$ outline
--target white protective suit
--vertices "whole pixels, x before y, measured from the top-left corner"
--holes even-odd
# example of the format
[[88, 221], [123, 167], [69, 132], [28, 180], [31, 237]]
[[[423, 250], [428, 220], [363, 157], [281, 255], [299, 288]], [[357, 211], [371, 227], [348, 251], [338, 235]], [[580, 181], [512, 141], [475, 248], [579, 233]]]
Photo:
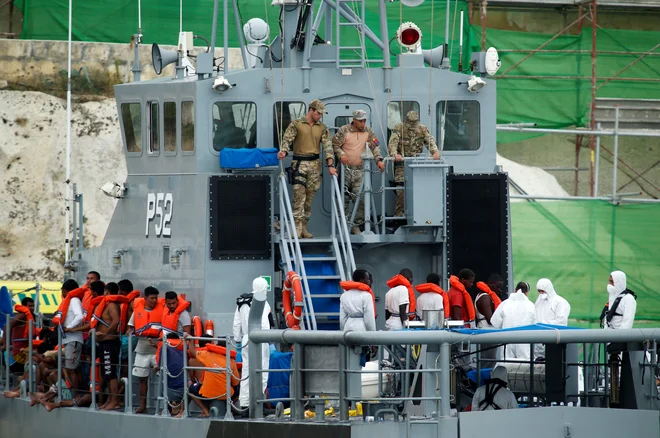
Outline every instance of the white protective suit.
[[340, 329], [344, 331], [376, 331], [375, 313], [372, 297], [370, 293], [356, 289], [353, 289], [343, 292], [340, 298]]
[[[519, 290], [509, 296], [509, 298], [503, 301], [493, 314], [491, 318], [491, 323], [495, 328], [502, 329], [525, 326], [536, 322], [535, 306], [523, 292]], [[506, 359], [529, 359], [530, 355], [530, 344], [508, 344], [505, 351]]]
[[[571, 308], [567, 300], [557, 294], [550, 280], [546, 278], [541, 278], [537, 284], [537, 290], [542, 290], [546, 292], [545, 294], [540, 294], [535, 304], [536, 323], [543, 324], [548, 324], [562, 326], [567, 326]], [[544, 357], [545, 353], [545, 349], [543, 344], [535, 344], [535, 357]]]
[[[506, 387], [500, 387], [495, 393], [491, 402], [495, 404], [501, 409], [513, 409], [518, 408], [517, 399], [511, 390]], [[486, 398], [488, 391], [494, 391], [493, 383], [488, 383], [478, 388], [475, 392], [472, 403], [472, 411], [477, 411], [496, 410], [492, 405], [483, 406], [479, 406]], [[507, 383], [508, 383], [508, 374], [507, 370], [504, 366], [498, 365], [491, 371], [491, 379], [499, 379]]]
[[[626, 293], [622, 297], [615, 312], [615, 316], [611, 320], [609, 324], [605, 320], [604, 329], [628, 329], [632, 328], [636, 311], [636, 299], [632, 294]], [[627, 289], [627, 282], [625, 273], [621, 271], [615, 271], [610, 274], [613, 280], [614, 286], [608, 284], [607, 288], [609, 297], [608, 303], [610, 307], [614, 304], [615, 300]]]
[[[235, 311], [233, 327], [233, 333], [234, 341], [242, 343], [242, 348], [241, 352], [242, 358], [242, 379], [240, 383], [240, 392], [239, 399], [241, 408], [249, 407], [249, 379], [245, 377], [249, 376], [249, 361], [248, 344], [249, 340], [248, 333], [248, 320], [251, 307], [245, 304]], [[252, 294], [257, 293], [266, 293], [268, 288], [268, 282], [263, 278], [260, 277], [253, 280]], [[268, 343], [262, 344], [262, 369], [269, 369], [270, 349]], [[265, 305], [262, 317], [261, 326], [262, 330], [271, 328], [268, 317], [271, 309], [267, 301]], [[262, 373], [262, 382], [263, 392], [267, 388], [268, 373]]]

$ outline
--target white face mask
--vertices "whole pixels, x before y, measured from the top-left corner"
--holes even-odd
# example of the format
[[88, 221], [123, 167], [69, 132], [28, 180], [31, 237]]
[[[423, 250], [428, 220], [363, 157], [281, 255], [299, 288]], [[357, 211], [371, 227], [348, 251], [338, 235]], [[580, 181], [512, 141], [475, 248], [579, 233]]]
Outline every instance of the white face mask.
[[539, 298], [543, 300], [548, 300], [548, 298], [549, 298], [547, 293], [542, 293], [544, 294], [539, 294]]
[[618, 291], [615, 287], [614, 285], [608, 284], [607, 287], [608, 294], [613, 295], [618, 293]]

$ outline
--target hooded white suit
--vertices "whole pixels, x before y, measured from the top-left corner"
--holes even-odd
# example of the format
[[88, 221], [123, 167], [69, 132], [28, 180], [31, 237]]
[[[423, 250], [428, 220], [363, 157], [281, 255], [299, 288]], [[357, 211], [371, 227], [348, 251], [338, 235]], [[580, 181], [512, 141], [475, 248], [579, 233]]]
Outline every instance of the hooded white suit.
[[[524, 326], [534, 324], [536, 320], [535, 310], [535, 306], [524, 293], [518, 290], [509, 296], [509, 298], [503, 301], [493, 314], [491, 318], [491, 324], [496, 328], [503, 329]], [[529, 359], [530, 355], [530, 348], [529, 344], [508, 344], [506, 347], [506, 359]]]
[[[604, 329], [628, 329], [632, 328], [636, 311], [636, 300], [632, 294], [627, 293], [622, 296], [614, 316], [608, 324], [605, 320]], [[609, 306], [612, 307], [616, 299], [626, 290], [627, 284], [626, 275], [621, 271], [615, 271], [610, 274], [613, 280], [614, 286], [608, 284]]]
[[[233, 325], [233, 333], [234, 341], [242, 343], [242, 348], [241, 352], [242, 358], [242, 379], [240, 383], [240, 391], [239, 400], [241, 408], [249, 406], [249, 377], [248, 330], [248, 318], [251, 307], [247, 305], [242, 305], [240, 309], [236, 308]], [[260, 277], [253, 280], [252, 294], [257, 293], [266, 294], [268, 287], [268, 282], [263, 278]], [[268, 343], [262, 344], [262, 369], [269, 369], [270, 349]], [[265, 305], [262, 317], [261, 326], [262, 330], [271, 328], [268, 317], [271, 309], [267, 301]], [[268, 373], [262, 373], [263, 391], [265, 391], [268, 378]]]
[[[537, 284], [537, 290], [542, 290], [546, 292], [545, 294], [540, 294], [535, 304], [536, 322], [540, 324], [548, 324], [562, 326], [567, 326], [571, 308], [569, 302], [557, 294], [550, 280], [546, 278], [541, 278]], [[544, 356], [544, 344], [535, 344], [535, 357]]]
[[[514, 409], [518, 408], [517, 400], [513, 392], [506, 387], [500, 387], [495, 393], [493, 397], [492, 402], [497, 405], [500, 409]], [[487, 396], [487, 392], [493, 390], [492, 383], [480, 386], [475, 392], [472, 403], [472, 411], [490, 410], [494, 410], [494, 407], [490, 405], [480, 407], [481, 402], [485, 400]], [[508, 384], [508, 371], [503, 365], [498, 365], [491, 371], [491, 379], [499, 379]]]

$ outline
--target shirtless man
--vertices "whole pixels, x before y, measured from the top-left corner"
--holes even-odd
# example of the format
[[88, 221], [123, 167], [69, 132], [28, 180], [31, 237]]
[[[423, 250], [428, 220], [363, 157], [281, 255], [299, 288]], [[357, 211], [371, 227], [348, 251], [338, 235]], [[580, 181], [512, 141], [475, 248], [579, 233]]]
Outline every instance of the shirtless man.
[[[98, 321], [96, 325], [97, 334], [96, 339], [99, 345], [100, 351], [102, 378], [108, 385], [109, 396], [107, 400], [100, 408], [100, 410], [114, 410], [119, 408], [118, 395], [119, 389], [117, 371], [119, 363], [119, 353], [121, 344], [118, 333], [118, 328], [120, 320], [120, 311], [119, 304], [115, 302], [106, 301], [100, 316], [97, 316], [98, 310], [98, 306], [103, 305], [103, 300], [94, 307], [94, 319]], [[105, 286], [103, 282], [97, 281], [90, 284], [94, 300], [104, 295], [105, 290]]]

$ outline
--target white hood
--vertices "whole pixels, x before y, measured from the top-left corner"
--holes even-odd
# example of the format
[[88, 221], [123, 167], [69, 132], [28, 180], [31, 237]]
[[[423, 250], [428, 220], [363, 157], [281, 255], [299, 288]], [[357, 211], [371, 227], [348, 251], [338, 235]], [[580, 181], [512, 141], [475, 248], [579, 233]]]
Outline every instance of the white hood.
[[496, 378], [508, 383], [508, 372], [507, 368], [501, 365], [497, 365], [492, 371], [491, 374], [491, 378], [495, 379]]
[[541, 278], [537, 283], [537, 290], [541, 290], [545, 291], [547, 295], [550, 300], [554, 298], [557, 295], [555, 291], [552, 283], [549, 279], [545, 278]]
[[265, 300], [266, 295], [267, 297], [268, 284], [267, 280], [261, 277], [258, 277], [253, 280], [252, 292], [255, 296], [255, 298], [261, 301]]
[[609, 301], [610, 305], [627, 287], [627, 282], [625, 273], [621, 271], [614, 271], [610, 274], [613, 280], [614, 286], [608, 285], [608, 289]]
[[510, 295], [508, 299], [514, 301], [518, 302], [522, 301], [526, 301], [530, 300], [528, 298], [522, 291], [519, 290]]

